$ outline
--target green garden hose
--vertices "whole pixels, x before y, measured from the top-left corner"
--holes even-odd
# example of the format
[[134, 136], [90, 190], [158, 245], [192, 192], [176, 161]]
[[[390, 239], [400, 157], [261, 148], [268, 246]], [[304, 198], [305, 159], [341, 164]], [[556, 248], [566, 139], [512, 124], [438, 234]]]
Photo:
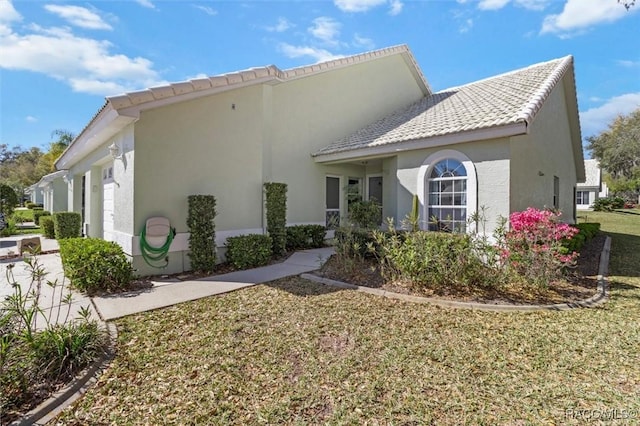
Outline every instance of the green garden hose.
[[[150, 266], [161, 269], [167, 266], [169, 262], [167, 254], [176, 233], [175, 228], [171, 227], [165, 243], [162, 247], [151, 247], [146, 240], [146, 226], [143, 226], [140, 236], [140, 246], [142, 255], [146, 263]], [[153, 263], [162, 261], [163, 259], [165, 263], [159, 266]]]

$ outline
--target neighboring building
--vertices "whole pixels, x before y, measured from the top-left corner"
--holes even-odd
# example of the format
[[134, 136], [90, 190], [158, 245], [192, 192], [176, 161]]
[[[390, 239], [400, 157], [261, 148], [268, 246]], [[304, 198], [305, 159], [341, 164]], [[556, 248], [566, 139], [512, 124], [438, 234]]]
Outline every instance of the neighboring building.
[[398, 46], [286, 71], [272, 66], [188, 81], [107, 98], [104, 106], [58, 160], [56, 167], [69, 170], [69, 210], [82, 212], [87, 235], [119, 242], [141, 273], [157, 273], [142, 262], [139, 246], [139, 234], [148, 217], [165, 216], [179, 232], [171, 245], [167, 273], [188, 270], [187, 196], [191, 194], [213, 194], [217, 200], [216, 237], [220, 248], [228, 236], [264, 232], [263, 182], [288, 183], [287, 223], [331, 224], [348, 215], [348, 201], [354, 193], [381, 201], [384, 216], [400, 222], [411, 209], [413, 193], [420, 198], [422, 226], [428, 228], [428, 218], [438, 216], [440, 225], [465, 230], [466, 220], [481, 206], [486, 206], [489, 233], [499, 217], [527, 207], [555, 206], [567, 212], [573, 211], [575, 182], [585, 179], [572, 56], [558, 59], [433, 94], [407, 46]]
[[66, 180], [67, 174], [67, 170], [61, 170], [44, 176], [37, 183], [32, 186], [36, 187], [32, 193], [35, 192], [36, 196], [39, 191], [42, 195], [42, 199], [43, 209], [52, 213], [62, 211], [67, 211], [68, 205], [68, 183]]
[[577, 184], [576, 191], [576, 205], [578, 210], [590, 209], [595, 201], [600, 198], [604, 198], [608, 196], [608, 188], [602, 177], [602, 171], [597, 160], [593, 159], [584, 161], [585, 173], [586, 177], [584, 182]]
[[36, 204], [43, 204], [44, 201], [42, 188], [39, 187], [37, 183], [30, 186], [25, 190], [25, 195], [26, 193], [29, 197], [29, 201]]

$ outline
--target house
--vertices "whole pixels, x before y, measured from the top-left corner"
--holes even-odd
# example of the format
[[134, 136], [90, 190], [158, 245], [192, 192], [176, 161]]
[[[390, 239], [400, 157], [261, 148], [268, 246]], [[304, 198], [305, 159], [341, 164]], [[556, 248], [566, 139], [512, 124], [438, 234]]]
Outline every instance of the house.
[[565, 57], [434, 94], [408, 47], [403, 45], [288, 70], [270, 66], [187, 81], [111, 97], [57, 161], [56, 168], [68, 170], [69, 210], [82, 212], [86, 235], [119, 242], [141, 274], [158, 272], [145, 264], [140, 254], [139, 235], [148, 217], [166, 216], [178, 232], [170, 248], [167, 274], [188, 269], [187, 195], [212, 193], [217, 199], [216, 235], [219, 248], [229, 236], [264, 232], [263, 182], [284, 182], [288, 185], [287, 224], [334, 224], [346, 217], [353, 194], [382, 203], [383, 216], [401, 220], [411, 209], [413, 194], [419, 194], [422, 224], [426, 229], [432, 216], [448, 227], [469, 231], [466, 221], [480, 206], [485, 206], [489, 233], [499, 217], [527, 207], [554, 206], [571, 213], [575, 205], [574, 194], [576, 182], [585, 178], [572, 57]]
[[608, 196], [608, 188], [606, 183], [602, 179], [602, 171], [597, 160], [593, 159], [589, 159], [584, 161], [585, 172], [586, 178], [584, 182], [578, 182], [576, 190], [576, 204], [578, 210], [583, 210], [591, 208], [594, 202], [600, 198], [604, 198]]
[[35, 204], [43, 204], [44, 201], [42, 188], [39, 187], [37, 182], [25, 189], [25, 194], [29, 196], [29, 201]]
[[68, 205], [68, 184], [66, 180], [67, 174], [67, 170], [60, 170], [44, 176], [35, 184], [29, 188], [33, 188], [32, 193], [32, 200], [37, 199], [39, 194], [41, 197], [41, 202], [43, 205], [43, 209], [50, 212], [67, 211]]

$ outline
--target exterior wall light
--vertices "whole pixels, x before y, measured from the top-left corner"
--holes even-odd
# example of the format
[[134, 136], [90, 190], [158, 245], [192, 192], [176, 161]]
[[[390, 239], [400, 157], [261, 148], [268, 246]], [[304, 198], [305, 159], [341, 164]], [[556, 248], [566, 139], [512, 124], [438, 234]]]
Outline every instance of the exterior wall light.
[[108, 148], [111, 156], [114, 160], [117, 159], [123, 160], [123, 155], [124, 154], [120, 153], [120, 149], [118, 145], [116, 143], [112, 143]]

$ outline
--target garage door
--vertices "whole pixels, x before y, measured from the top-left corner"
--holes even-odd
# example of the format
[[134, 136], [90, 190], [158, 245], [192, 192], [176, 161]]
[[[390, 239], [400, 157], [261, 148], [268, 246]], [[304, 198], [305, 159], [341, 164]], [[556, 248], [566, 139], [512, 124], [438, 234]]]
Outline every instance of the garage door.
[[103, 182], [103, 239], [109, 241], [113, 241], [114, 221], [114, 206], [115, 184], [113, 176], [113, 164], [105, 167], [102, 172]]

